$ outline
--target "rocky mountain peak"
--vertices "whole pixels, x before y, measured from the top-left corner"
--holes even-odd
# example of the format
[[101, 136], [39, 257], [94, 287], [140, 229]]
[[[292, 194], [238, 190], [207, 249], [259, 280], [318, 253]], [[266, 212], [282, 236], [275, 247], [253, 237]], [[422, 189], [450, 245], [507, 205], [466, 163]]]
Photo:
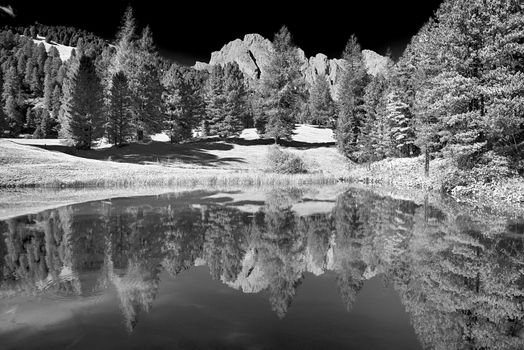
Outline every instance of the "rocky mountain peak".
[[[210, 70], [212, 66], [219, 64], [222, 65], [232, 62], [236, 62], [239, 66], [241, 70], [250, 81], [254, 82], [260, 79], [265, 73], [269, 64], [271, 53], [273, 49], [271, 41], [258, 34], [254, 33], [252, 34], [246, 34], [243, 39], [236, 39], [223, 46], [221, 50], [212, 53], [209, 63], [200, 62], [196, 62], [194, 68], [200, 70]], [[332, 96], [336, 98], [340, 79], [344, 68], [344, 59], [330, 59], [325, 55], [320, 53], [308, 59], [303, 50], [298, 49], [300, 59], [302, 62], [301, 69], [304, 75], [306, 83], [311, 87], [314, 83], [318, 76], [323, 75], [327, 78], [331, 88]], [[363, 50], [363, 54], [366, 67], [369, 73], [373, 75], [386, 72], [389, 64], [389, 59], [370, 50]]]

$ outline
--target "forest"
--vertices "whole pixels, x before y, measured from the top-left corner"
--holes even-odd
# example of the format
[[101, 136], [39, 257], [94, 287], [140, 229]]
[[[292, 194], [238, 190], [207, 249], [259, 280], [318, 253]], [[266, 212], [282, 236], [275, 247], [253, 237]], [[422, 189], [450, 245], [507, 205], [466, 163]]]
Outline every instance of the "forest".
[[[0, 115], [0, 135], [4, 137], [67, 138], [79, 149], [89, 149], [101, 137], [120, 148], [128, 143], [146, 141], [150, 135], [164, 131], [174, 144], [205, 137], [227, 138], [237, 136], [245, 128], [254, 126], [261, 137], [272, 139], [277, 143], [290, 138], [296, 123], [303, 122], [334, 129], [339, 151], [351, 162], [365, 164], [391, 158], [407, 158], [424, 156], [426, 173], [430, 173], [430, 159], [449, 159], [451, 165], [444, 184], [446, 191], [475, 181], [488, 182], [524, 175], [524, 5], [518, 0], [444, 0], [432, 18], [416, 33], [400, 58], [390, 64], [385, 73], [372, 76], [365, 71], [361, 47], [356, 36], [350, 37], [342, 53], [344, 71], [335, 97], [330, 92], [329, 82], [322, 75], [308, 88], [300, 71], [298, 53], [291, 34], [284, 25], [275, 35], [268, 72], [255, 85], [247, 81], [237, 63], [213, 66], [209, 72], [181, 66], [161, 57], [155, 47], [152, 34], [148, 26], [140, 31], [135, 22], [132, 9], [127, 9], [115, 41], [108, 41], [76, 28], [47, 26], [39, 24], [24, 28], [4, 28], [0, 33], [0, 85], [2, 89]], [[74, 46], [72, 57], [64, 62], [55, 46], [46, 51], [44, 42], [34, 43], [36, 38], [44, 38], [47, 43]]]

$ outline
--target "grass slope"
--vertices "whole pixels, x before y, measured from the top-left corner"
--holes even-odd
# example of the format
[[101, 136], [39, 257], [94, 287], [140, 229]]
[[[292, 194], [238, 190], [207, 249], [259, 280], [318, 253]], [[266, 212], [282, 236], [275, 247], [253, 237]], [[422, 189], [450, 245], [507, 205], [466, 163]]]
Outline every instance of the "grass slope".
[[[208, 140], [178, 145], [165, 142], [153, 141], [147, 144], [133, 144], [121, 148], [111, 147], [85, 151], [79, 151], [66, 145], [64, 140], [56, 140], [6, 139], [0, 140], [0, 187], [39, 187], [126, 186], [152, 185], [157, 186], [235, 185], [246, 186], [270, 184], [334, 183], [347, 172], [347, 164], [343, 156], [338, 153], [331, 139], [325, 136], [318, 136], [314, 141], [329, 141], [315, 143], [296, 141], [290, 142], [286, 148], [303, 158], [311, 174], [299, 175], [279, 175], [266, 173], [266, 157], [270, 141], [241, 138], [226, 141]], [[325, 134], [325, 130], [302, 126], [309, 133]]]

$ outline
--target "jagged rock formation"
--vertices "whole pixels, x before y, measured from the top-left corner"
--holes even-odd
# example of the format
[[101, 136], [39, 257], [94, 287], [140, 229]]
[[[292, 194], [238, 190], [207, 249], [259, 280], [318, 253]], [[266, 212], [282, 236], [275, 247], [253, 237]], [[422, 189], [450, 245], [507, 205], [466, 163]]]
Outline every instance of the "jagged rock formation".
[[[237, 39], [226, 44], [221, 50], [212, 53], [209, 63], [198, 62], [192, 67], [198, 70], [210, 70], [212, 66], [218, 64], [223, 65], [229, 62], [237, 62], [241, 70], [251, 83], [260, 79], [265, 74], [269, 61], [272, 50], [272, 45], [270, 41], [258, 34], [246, 34], [243, 39]], [[299, 55], [302, 62], [301, 69], [304, 75], [306, 82], [310, 88], [320, 74], [326, 76], [331, 87], [332, 96], [336, 98], [339, 84], [344, 68], [344, 60], [340, 59], [330, 59], [325, 55], [321, 53], [308, 59], [305, 55], [303, 51], [299, 48]], [[386, 72], [389, 63], [389, 59], [370, 50], [363, 50], [363, 54], [366, 67], [369, 73], [373, 75]]]
[[375, 76], [379, 74], [385, 74], [387, 71], [391, 60], [388, 57], [380, 55], [373, 51], [369, 50], [363, 50], [362, 53], [364, 58], [364, 62], [367, 70], [369, 74]]
[[194, 67], [196, 69], [210, 69], [211, 66], [219, 64], [223, 65], [230, 62], [236, 62], [239, 66], [241, 70], [251, 80], [260, 79], [268, 64], [272, 50], [272, 43], [258, 34], [246, 34], [243, 39], [237, 39], [228, 43], [219, 51], [213, 52], [209, 63], [197, 62]]

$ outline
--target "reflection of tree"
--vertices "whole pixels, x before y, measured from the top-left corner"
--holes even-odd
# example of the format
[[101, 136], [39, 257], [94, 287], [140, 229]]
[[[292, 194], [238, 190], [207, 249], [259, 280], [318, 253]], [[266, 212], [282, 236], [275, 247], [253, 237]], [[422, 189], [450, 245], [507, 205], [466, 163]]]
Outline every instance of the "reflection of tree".
[[285, 207], [279, 206], [283, 201], [269, 199], [264, 209], [256, 215], [253, 241], [257, 254], [257, 258], [264, 271], [265, 276], [269, 279], [269, 297], [271, 306], [279, 318], [283, 318], [287, 312], [298, 287], [302, 281], [305, 268], [304, 254], [306, 245], [305, 237], [297, 230], [298, 218], [289, 205]]
[[[104, 261], [107, 267], [108, 278], [116, 288], [120, 301], [126, 327], [129, 331], [133, 330], [137, 323], [138, 317], [141, 312], [149, 312], [159, 287], [162, 256], [162, 240], [163, 236], [161, 233], [163, 228], [162, 217], [158, 210], [146, 206], [142, 207], [113, 208], [110, 213], [112, 219], [108, 238], [106, 242]], [[118, 265], [114, 263], [113, 255], [116, 251]], [[114, 248], [119, 247], [117, 252]]]
[[[524, 261], [523, 251], [519, 249], [523, 242], [486, 232], [486, 227], [480, 222], [467, 215], [451, 215], [443, 222], [427, 221], [427, 215], [421, 215], [414, 230], [414, 238], [412, 244], [412, 264], [409, 277], [406, 271], [395, 283], [408, 312], [412, 318], [415, 329], [425, 347], [439, 349], [462, 348], [485, 349], [520, 349], [524, 341], [522, 334], [523, 326], [524, 276], [522, 268]], [[509, 251], [503, 247], [510, 247]]]
[[351, 193], [346, 193], [338, 198], [334, 213], [336, 230], [335, 249], [334, 257], [337, 263], [337, 283], [342, 298], [348, 310], [351, 310], [358, 294], [364, 283], [364, 273], [366, 269], [366, 264], [363, 260], [362, 255], [362, 250], [366, 237], [366, 213], [365, 208], [359, 204]]
[[4, 233], [8, 234], [7, 233], [7, 223], [3, 222], [0, 222], [0, 288], [4, 283], [5, 285], [6, 275], [7, 269], [5, 268], [5, 264], [7, 256], [7, 248], [5, 242]]
[[173, 277], [182, 271], [194, 266], [196, 259], [202, 255], [202, 249], [204, 242], [204, 231], [205, 229], [203, 225], [200, 211], [193, 209], [188, 206], [183, 208], [179, 208], [168, 206], [163, 216], [163, 222], [164, 242], [162, 250], [164, 258], [162, 265]]
[[249, 233], [249, 228], [248, 223], [243, 220], [243, 215], [236, 209], [217, 206], [209, 206], [207, 212], [204, 251], [204, 257], [214, 279], [218, 280], [222, 277], [225, 282], [234, 281], [242, 268], [242, 259], [246, 251], [246, 243]]
[[5, 239], [7, 251], [5, 271], [19, 287], [32, 292], [50, 292], [72, 294], [81, 294], [81, 286], [74, 268], [72, 259], [73, 253], [73, 247], [69, 232], [71, 215], [69, 211], [64, 209], [47, 211], [37, 215], [31, 215], [15, 219], [8, 220], [8, 231], [5, 235]]
[[[352, 190], [340, 196], [332, 213], [300, 217], [290, 208], [303, 196], [300, 190], [270, 191], [266, 205], [253, 216], [234, 208], [208, 203], [195, 208], [189, 203], [166, 203], [162, 198], [147, 202], [141, 200], [124, 203], [85, 203], [0, 222], [1, 245], [0, 277], [18, 289], [34, 292], [49, 291], [76, 295], [114, 285], [118, 294], [127, 329], [133, 330], [141, 313], [150, 311], [159, 287], [161, 268], [173, 276], [199, 263], [207, 263], [213, 277], [238, 288], [255, 271], [247, 282], [267, 290], [271, 307], [280, 318], [285, 317], [306, 270], [319, 274], [329, 269], [334, 270], [341, 296], [348, 309], [352, 307], [366, 280], [375, 276], [383, 276], [397, 291], [423, 346], [429, 349], [520, 349], [524, 341], [524, 242], [515, 232], [515, 225], [491, 216], [481, 216], [441, 204], [440, 209], [407, 201], [381, 197], [368, 192]], [[513, 235], [501, 235], [509, 229]]]

